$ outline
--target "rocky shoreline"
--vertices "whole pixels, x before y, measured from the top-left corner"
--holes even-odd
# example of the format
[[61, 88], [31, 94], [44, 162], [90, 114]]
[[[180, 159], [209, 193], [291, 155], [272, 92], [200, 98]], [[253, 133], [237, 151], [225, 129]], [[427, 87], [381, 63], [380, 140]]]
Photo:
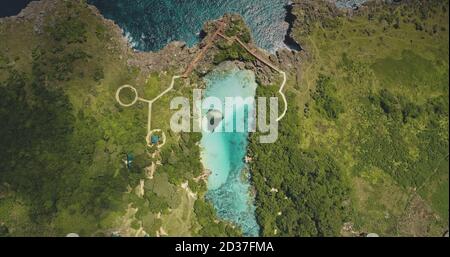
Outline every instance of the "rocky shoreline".
[[[203, 41], [190, 48], [183, 42], [175, 41], [171, 42], [162, 49], [155, 52], [144, 52], [133, 49], [131, 44], [124, 35], [124, 31], [113, 21], [104, 17], [96, 7], [88, 4], [85, 4], [95, 16], [99, 17], [111, 33], [111, 37], [107, 48], [118, 52], [121, 58], [126, 58], [128, 65], [139, 69], [145, 74], [170, 70], [176, 73], [181, 73], [198, 52], [203, 45]], [[42, 35], [44, 28], [44, 22], [45, 18], [53, 13], [60, 1], [56, 0], [43, 0], [30, 2], [18, 15], [4, 18], [0, 18], [0, 23], [7, 21], [10, 23], [28, 21], [33, 24], [33, 30], [36, 35]], [[276, 64], [286, 68], [298, 66], [300, 59], [300, 52], [287, 49], [279, 49], [273, 56], [266, 53], [271, 61]], [[245, 66], [239, 65], [240, 67], [254, 71], [260, 84], [267, 85], [275, 83], [272, 72], [267, 66], [257, 60], [251, 63], [246, 63]], [[212, 61], [215, 53], [217, 52], [217, 47], [213, 47], [208, 53], [204, 59], [197, 68], [197, 73], [200, 77], [206, 75], [213, 67]], [[205, 38], [214, 21], [205, 24], [202, 34]], [[236, 15], [225, 15], [224, 17], [231, 22], [242, 18]], [[251, 43], [252, 47], [257, 48], [255, 44]], [[262, 52], [266, 51], [258, 49]]]
[[[118, 53], [121, 59], [125, 58], [129, 66], [138, 68], [145, 77], [152, 72], [170, 71], [178, 74], [182, 73], [203, 46], [204, 41], [216, 21], [207, 22], [201, 31], [202, 41], [192, 47], [188, 47], [185, 42], [175, 41], [169, 43], [162, 49], [156, 52], [135, 50], [125, 35], [123, 30], [113, 21], [104, 17], [95, 6], [86, 4], [93, 14], [99, 18], [111, 33], [111, 37], [105, 47]], [[285, 48], [277, 50], [274, 54], [267, 53], [262, 48], [258, 50], [266, 55], [271, 62], [283, 69], [288, 71], [289, 79], [299, 83], [301, 77], [300, 66], [303, 58], [308, 58], [308, 49], [303, 49], [302, 37], [309, 33], [309, 26], [313, 21], [326, 18], [325, 14], [333, 17], [350, 14], [355, 11], [350, 9], [345, 10], [337, 8], [336, 1], [328, 1], [324, 4], [318, 4], [314, 2], [301, 0], [295, 0], [286, 7], [287, 13], [286, 20], [289, 24], [289, 29], [285, 41], [294, 48]], [[45, 17], [49, 16], [55, 11], [55, 7], [62, 2], [56, 0], [31, 1], [17, 16], [0, 18], [0, 23], [7, 21], [10, 23], [28, 21], [32, 22], [34, 33], [38, 35], [43, 33]], [[277, 83], [277, 77], [269, 67], [259, 61], [243, 62], [236, 61], [237, 65], [242, 69], [252, 70], [256, 74], [257, 82], [261, 85], [271, 85]], [[219, 51], [215, 45], [208, 52], [205, 57], [199, 64], [195, 72], [200, 79], [214, 68], [213, 57]], [[229, 22], [235, 22], [243, 17], [229, 14], [223, 17]], [[293, 27], [301, 29], [299, 35], [293, 35]], [[357, 12], [362, 12], [368, 9], [363, 6]], [[251, 47], [257, 48], [254, 43], [250, 42]], [[324, 7], [327, 11], [321, 11]]]

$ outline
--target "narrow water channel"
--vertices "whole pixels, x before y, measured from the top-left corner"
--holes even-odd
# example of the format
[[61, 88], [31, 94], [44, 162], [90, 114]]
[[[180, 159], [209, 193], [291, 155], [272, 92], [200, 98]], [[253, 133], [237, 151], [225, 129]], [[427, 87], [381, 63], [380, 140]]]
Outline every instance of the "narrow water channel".
[[[213, 203], [219, 217], [224, 220], [229, 221], [239, 226], [245, 236], [258, 236], [259, 232], [259, 227], [256, 221], [255, 214], [254, 198], [251, 193], [251, 187], [249, 181], [249, 173], [244, 160], [247, 153], [248, 140], [249, 132], [212, 132], [204, 130], [202, 134], [201, 147], [202, 145], [202, 160], [203, 164], [211, 173], [208, 182], [208, 186], [207, 199]], [[226, 67], [220, 67], [206, 77], [207, 88], [204, 94], [204, 98], [212, 96], [219, 98], [225, 104], [225, 97], [255, 97], [256, 89], [255, 75], [252, 71], [244, 70], [240, 70], [234, 66], [227, 65]], [[235, 118], [237, 113], [244, 110], [250, 118], [248, 122], [253, 122], [255, 106], [241, 105], [236, 105], [232, 111]], [[221, 123], [228, 122], [225, 118]], [[203, 110], [205, 116], [207, 110]]]

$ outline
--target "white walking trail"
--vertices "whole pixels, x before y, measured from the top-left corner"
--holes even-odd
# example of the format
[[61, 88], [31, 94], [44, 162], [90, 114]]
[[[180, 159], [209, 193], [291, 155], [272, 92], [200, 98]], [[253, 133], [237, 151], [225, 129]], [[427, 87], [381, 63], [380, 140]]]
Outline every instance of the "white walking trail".
[[287, 77], [285, 72], [280, 70], [280, 72], [283, 76], [283, 81], [281, 87], [280, 85], [279, 94], [281, 95], [284, 102], [284, 107], [285, 107], [283, 112], [281, 116], [279, 116], [277, 120], [278, 122], [282, 120], [286, 114], [288, 109], [288, 105], [286, 97], [283, 91], [283, 90], [285, 86], [287, 81]]
[[[214, 33], [212, 37], [208, 38], [207, 43], [200, 53], [192, 62], [187, 68], [183, 75], [176, 75], [172, 77], [171, 83], [169, 87], [164, 91], [160, 94], [151, 100], [146, 99], [138, 97], [137, 91], [133, 86], [125, 85], [119, 88], [116, 93], [116, 100], [121, 106], [128, 107], [136, 103], [137, 100], [148, 103], [149, 107], [148, 110], [148, 114], [147, 135], [146, 140], [148, 141], [148, 137], [152, 131], [151, 127], [152, 117], [152, 107], [154, 102], [155, 102], [168, 93], [174, 88], [175, 81], [180, 78], [187, 78], [190, 74], [195, 68], [200, 59], [204, 56], [207, 49], [211, 47], [212, 44], [218, 36], [230, 41], [236, 41], [248, 52], [257, 59], [279, 73], [283, 76], [283, 81], [278, 92], [282, 97], [284, 104], [284, 110], [282, 114], [278, 117], [277, 122], [281, 121], [285, 116], [287, 112], [288, 108], [288, 103], [285, 95], [283, 91], [285, 86], [287, 82], [287, 77], [286, 73], [268, 61], [261, 57], [254, 51], [237, 37], [233, 37], [231, 38], [226, 36], [221, 33], [224, 28], [225, 24], [220, 20], [219, 26], [215, 33]], [[131, 88], [136, 94], [136, 98], [133, 102], [129, 104], [125, 104], [120, 101], [119, 92], [125, 88]]]

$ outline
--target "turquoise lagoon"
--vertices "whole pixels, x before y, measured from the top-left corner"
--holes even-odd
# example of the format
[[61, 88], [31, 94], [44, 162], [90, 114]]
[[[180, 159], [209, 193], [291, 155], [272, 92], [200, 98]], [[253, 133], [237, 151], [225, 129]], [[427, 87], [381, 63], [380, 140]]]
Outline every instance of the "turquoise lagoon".
[[[247, 152], [248, 140], [248, 132], [212, 132], [205, 130], [202, 133], [201, 145], [202, 149], [202, 160], [203, 164], [211, 173], [208, 182], [208, 191], [206, 196], [209, 201], [211, 201], [221, 219], [232, 222], [241, 228], [245, 236], [258, 236], [259, 232], [259, 227], [256, 221], [255, 214], [254, 198], [252, 195], [248, 174], [244, 160]], [[234, 97], [239, 96], [243, 98], [255, 96], [257, 86], [254, 73], [247, 70], [240, 70], [233, 66], [225, 68], [219, 68], [208, 75], [205, 79], [207, 85], [207, 89], [204, 93], [204, 98], [212, 96], [219, 98], [224, 103], [226, 97]], [[250, 117], [249, 122], [254, 122], [254, 118], [255, 106], [243, 106], [235, 106], [233, 114], [236, 118], [236, 113], [244, 108], [245, 113]], [[219, 126], [224, 125], [224, 119]], [[203, 110], [204, 113], [209, 110]]]

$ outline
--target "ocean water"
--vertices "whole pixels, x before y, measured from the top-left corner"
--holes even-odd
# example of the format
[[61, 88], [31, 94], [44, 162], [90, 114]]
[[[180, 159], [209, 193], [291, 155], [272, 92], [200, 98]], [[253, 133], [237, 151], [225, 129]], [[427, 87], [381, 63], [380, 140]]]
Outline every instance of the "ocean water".
[[[217, 212], [219, 218], [229, 221], [240, 226], [245, 236], [258, 236], [259, 232], [259, 227], [256, 221], [255, 214], [254, 198], [251, 194], [249, 179], [244, 160], [247, 152], [248, 140], [248, 132], [211, 132], [207, 130], [203, 130], [201, 143], [202, 151], [201, 156], [204, 167], [211, 171], [208, 182], [208, 190], [206, 198], [211, 201]], [[204, 94], [204, 98], [212, 96], [219, 98], [224, 103], [226, 97], [234, 97], [239, 96], [243, 98], [255, 96], [257, 86], [254, 73], [250, 71], [243, 71], [233, 67], [225, 70], [216, 70], [205, 77], [207, 88]], [[243, 111], [250, 117], [249, 122], [254, 123], [254, 118], [255, 106], [238, 105], [231, 109], [233, 115], [236, 119], [236, 112]], [[231, 121], [234, 119], [223, 119], [218, 127], [223, 126], [226, 120]], [[223, 104], [221, 112], [226, 113], [225, 108]], [[209, 110], [203, 110], [204, 115]]]
[[3, 17], [11, 16], [19, 14], [22, 9], [26, 7], [28, 3], [32, 1], [33, 0], [0, 0], [0, 18]]
[[288, 4], [289, 0], [138, 0], [88, 0], [88, 2], [96, 6], [104, 16], [115, 21], [125, 32], [134, 47], [139, 50], [154, 51], [161, 49], [168, 43], [175, 40], [183, 41], [192, 46], [198, 42], [200, 32], [204, 23], [209, 20], [219, 18], [226, 13], [238, 13], [242, 15], [251, 29], [257, 44], [264, 49], [273, 50], [285, 46], [284, 41], [289, 24], [285, 22], [286, 12], [285, 6]]
[[[115, 21], [124, 31], [134, 48], [144, 51], [153, 51], [160, 50], [168, 43], [175, 40], [183, 41], [191, 46], [199, 42], [199, 33], [205, 21], [218, 18], [227, 13], [238, 13], [242, 15], [251, 29], [256, 43], [260, 47], [272, 52], [277, 49], [286, 46], [285, 37], [289, 26], [286, 20], [287, 11], [286, 6], [291, 2], [287, 0], [88, 0], [88, 3], [95, 5], [104, 16]], [[0, 17], [16, 15], [32, 0], [0, 0]], [[337, 0], [337, 6], [344, 8], [351, 8], [354, 4], [359, 5], [368, 0]]]

